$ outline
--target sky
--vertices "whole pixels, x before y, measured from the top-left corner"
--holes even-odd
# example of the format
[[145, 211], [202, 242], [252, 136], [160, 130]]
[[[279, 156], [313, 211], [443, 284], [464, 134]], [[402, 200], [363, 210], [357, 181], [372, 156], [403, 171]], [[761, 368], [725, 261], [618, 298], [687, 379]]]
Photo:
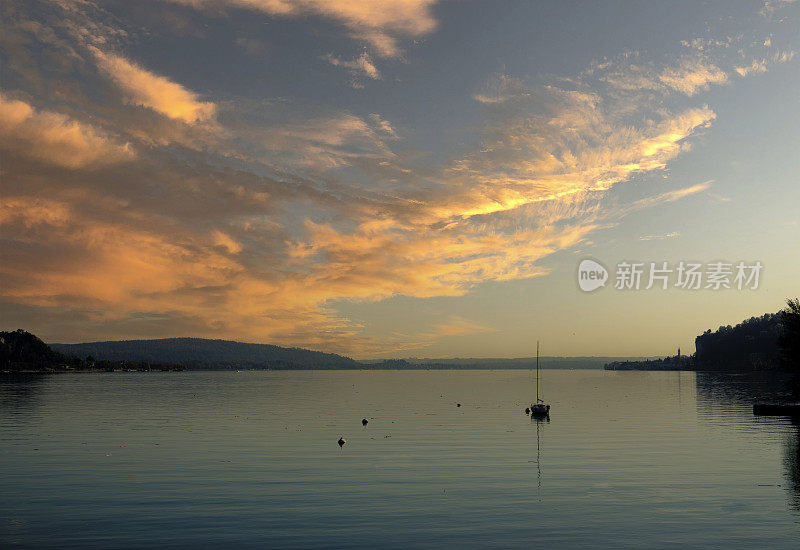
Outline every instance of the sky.
[[[800, 1], [555, 2], [398, 0], [174, 0], [148, 1], [30, 0], [0, 4], [0, 329], [28, 329], [49, 343], [192, 336], [305, 347], [360, 357], [521, 357], [534, 355], [537, 339], [545, 355], [646, 356], [693, 352], [696, 334], [779, 309], [800, 290]], [[578, 287], [579, 263], [588, 257], [608, 270], [607, 284], [589, 293]], [[645, 265], [641, 288], [616, 288], [622, 262]], [[680, 287], [677, 266], [696, 263], [706, 278], [697, 289]], [[713, 263], [733, 266], [728, 288], [707, 286]], [[670, 270], [668, 284], [646, 288], [652, 263]], [[734, 278], [738, 264], [763, 267], [741, 290]]]

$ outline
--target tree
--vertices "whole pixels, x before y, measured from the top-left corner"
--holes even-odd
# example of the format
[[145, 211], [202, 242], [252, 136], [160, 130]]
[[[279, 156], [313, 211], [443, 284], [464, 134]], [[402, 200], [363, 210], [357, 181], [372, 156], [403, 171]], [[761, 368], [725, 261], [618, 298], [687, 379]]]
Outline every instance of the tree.
[[782, 330], [778, 340], [781, 353], [781, 357], [786, 367], [798, 375], [800, 375], [800, 299], [787, 299], [787, 307], [781, 311], [781, 322]]
[[44, 370], [48, 368], [56, 368], [68, 362], [65, 356], [56, 352], [34, 335], [18, 328], [16, 331], [0, 332], [0, 367], [4, 370], [18, 371], [27, 370]]

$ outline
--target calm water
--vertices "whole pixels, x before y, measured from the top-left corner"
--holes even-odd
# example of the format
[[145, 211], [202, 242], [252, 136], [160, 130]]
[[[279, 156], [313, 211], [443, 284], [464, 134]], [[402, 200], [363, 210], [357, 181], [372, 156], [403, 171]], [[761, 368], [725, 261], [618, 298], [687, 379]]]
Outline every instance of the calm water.
[[[798, 427], [784, 419], [755, 419], [751, 413], [751, 395], [761, 390], [747, 378], [704, 374], [545, 370], [541, 387], [553, 408], [550, 422], [534, 423], [522, 411], [535, 387], [529, 371], [385, 371], [194, 373], [132, 373], [57, 375], [20, 382], [0, 381], [0, 546], [79, 548], [247, 548], [376, 548], [595, 547], [800, 548], [800, 479]], [[341, 434], [348, 442], [341, 450], [336, 442]]]

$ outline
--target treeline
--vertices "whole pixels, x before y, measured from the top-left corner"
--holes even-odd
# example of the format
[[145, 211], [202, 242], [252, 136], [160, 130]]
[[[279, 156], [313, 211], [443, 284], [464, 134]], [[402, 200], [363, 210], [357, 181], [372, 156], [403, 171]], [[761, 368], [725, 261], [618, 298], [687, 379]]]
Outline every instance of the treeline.
[[758, 317], [752, 317], [734, 326], [720, 326], [714, 333], [709, 329], [695, 338], [696, 352], [691, 356], [677, 356], [660, 359], [640, 361], [617, 361], [606, 364], [605, 368], [609, 370], [687, 370], [744, 372], [760, 370], [775, 370], [782, 368], [800, 374], [800, 299], [789, 299], [786, 308], [777, 313], [768, 313]]
[[614, 361], [606, 364], [604, 368], [607, 370], [649, 370], [653, 371], [678, 370], [695, 370], [695, 364], [692, 356], [678, 355], [670, 357], [633, 361], [628, 360], [624, 361]]
[[698, 370], [714, 370], [737, 371], [766, 370], [779, 368], [781, 361], [778, 339], [782, 332], [782, 313], [768, 314], [757, 317], [752, 317], [734, 326], [720, 326], [714, 333], [710, 329], [695, 338], [695, 363]]

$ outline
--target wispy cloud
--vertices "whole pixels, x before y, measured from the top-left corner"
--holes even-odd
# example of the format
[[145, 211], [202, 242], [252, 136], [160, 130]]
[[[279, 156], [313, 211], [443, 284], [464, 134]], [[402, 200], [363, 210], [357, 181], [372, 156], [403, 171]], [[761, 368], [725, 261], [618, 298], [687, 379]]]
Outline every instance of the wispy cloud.
[[360, 159], [387, 159], [395, 156], [386, 142], [397, 137], [390, 123], [375, 115], [367, 119], [348, 113], [339, 114], [269, 127], [264, 135], [262, 144], [265, 148], [265, 155], [274, 156], [276, 152], [281, 152], [281, 162], [286, 165], [303, 166], [319, 169], [331, 169], [348, 165]]
[[324, 58], [332, 65], [347, 69], [350, 73], [352, 78], [351, 85], [356, 88], [363, 87], [359, 79], [360, 75], [373, 80], [380, 80], [381, 76], [380, 72], [375, 66], [371, 58], [367, 52], [363, 52], [360, 56], [352, 60], [343, 60], [331, 54], [326, 55]]
[[662, 240], [679, 237], [681, 233], [677, 232], [671, 232], [661, 235], [644, 235], [639, 237], [640, 242], [641, 241]]
[[221, 6], [254, 10], [276, 17], [293, 17], [316, 16], [325, 17], [343, 24], [353, 38], [367, 42], [381, 56], [395, 57], [401, 54], [400, 40], [422, 36], [433, 31], [438, 24], [431, 10], [438, 0], [386, 0], [379, 2], [368, 0], [224, 0], [220, 2], [212, 0], [170, 0], [200, 8], [217, 9]]
[[432, 332], [434, 337], [447, 336], [454, 336], [471, 335], [495, 331], [496, 329], [464, 318], [459, 316], [451, 316], [446, 322], [434, 326]]
[[712, 63], [704, 59], [692, 59], [684, 58], [679, 66], [665, 68], [658, 76], [660, 81], [671, 88], [690, 96], [695, 94], [699, 91], [708, 89], [711, 84], [720, 84], [726, 82], [728, 78], [728, 74]]
[[606, 63], [592, 70], [601, 80], [618, 89], [630, 92], [637, 92], [645, 90], [659, 91], [663, 93], [679, 92], [691, 96], [708, 89], [712, 84], [725, 84], [728, 80], [728, 73], [713, 62], [704, 51], [707, 47], [707, 44], [698, 45], [690, 44], [689, 46], [693, 51], [682, 56], [678, 61], [658, 67], [651, 61], [644, 61], [636, 51], [624, 55], [622, 63]]
[[385, 354], [389, 349], [395, 353], [424, 349], [438, 342], [443, 338], [466, 336], [496, 332], [497, 329], [457, 315], [450, 315], [444, 320], [431, 326], [428, 330], [410, 334], [398, 332], [392, 334], [384, 340], [384, 346], [370, 351], [369, 355], [376, 355]]
[[522, 99], [530, 97], [530, 90], [525, 86], [521, 80], [504, 74], [499, 74], [489, 80], [486, 85], [483, 91], [474, 95], [473, 98], [480, 103], [489, 104], [503, 103], [515, 99]]
[[[742, 77], [746, 77], [752, 74], [766, 73], [770, 66], [789, 62], [793, 60], [796, 54], [793, 50], [784, 50], [782, 51], [774, 51], [771, 55], [758, 59], [754, 59], [748, 64], [735, 67], [735, 71]], [[769, 45], [765, 43], [765, 47], [769, 47]]]
[[211, 119], [214, 115], [216, 107], [213, 103], [200, 101], [196, 93], [190, 91], [165, 77], [150, 72], [122, 57], [91, 47], [99, 66], [120, 88], [125, 94], [128, 102], [134, 105], [140, 105], [154, 110], [172, 119], [176, 119], [191, 124]]
[[686, 197], [706, 191], [711, 187], [712, 181], [705, 182], [674, 190], [637, 200], [631, 203], [623, 212], [628, 212], [645, 209], [659, 204], [677, 201]]
[[[537, 202], [559, 200], [571, 195], [606, 190], [634, 175], [661, 169], [687, 147], [686, 138], [711, 124], [716, 114], [707, 107], [693, 108], [674, 114], [661, 113], [662, 120], [651, 119], [633, 128], [617, 110], [615, 103], [609, 103], [593, 92], [568, 90], [548, 86], [517, 95], [527, 98], [527, 106], [516, 103], [503, 110], [496, 103], [482, 148], [453, 165], [450, 175], [463, 191], [443, 198], [434, 212], [441, 218], [480, 216], [511, 210]], [[634, 99], [629, 97], [624, 100], [629, 103]]]
[[767, 71], [767, 66], [765, 60], [755, 60], [749, 65], [736, 67], [736, 71], [740, 76], [744, 77], [750, 74], [755, 73], [762, 73]]

